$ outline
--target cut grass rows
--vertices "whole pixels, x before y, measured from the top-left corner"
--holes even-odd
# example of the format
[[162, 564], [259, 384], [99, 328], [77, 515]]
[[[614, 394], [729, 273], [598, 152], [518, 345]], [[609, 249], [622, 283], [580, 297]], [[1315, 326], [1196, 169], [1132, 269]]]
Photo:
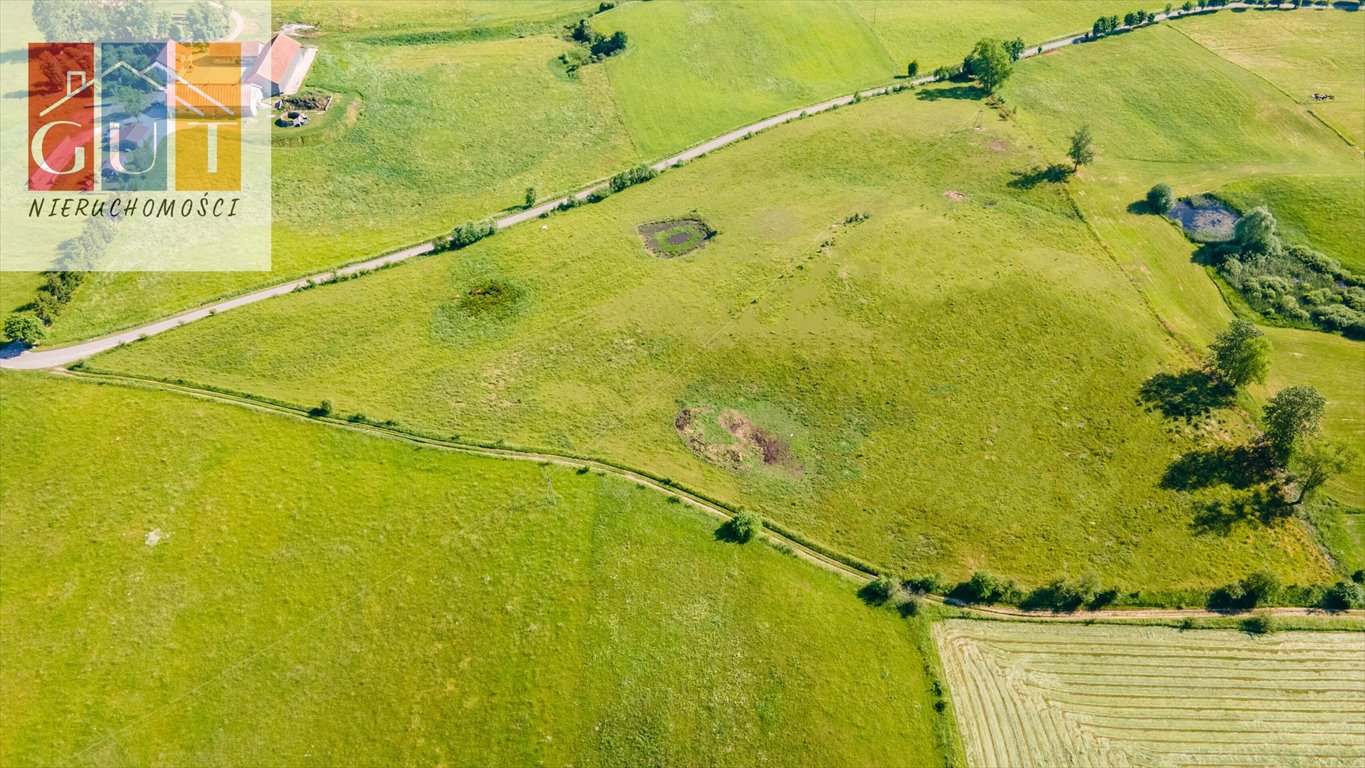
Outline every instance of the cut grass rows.
[[[1365, 758], [1365, 734], [1359, 714], [1365, 706], [1365, 672], [1360, 663], [1365, 647], [1365, 633], [1292, 633], [1255, 639], [1224, 631], [1178, 631], [1158, 628], [1014, 624], [949, 620], [934, 628], [970, 761], [974, 765], [1051, 764], [1151, 765], [1220, 763], [1340, 765]], [[1276, 663], [1271, 670], [1249, 664], [1208, 666], [1206, 657], [1230, 648], [1267, 651], [1298, 660], [1296, 672]], [[1111, 643], [1127, 653], [1144, 646], [1152, 663], [1164, 665], [1170, 673], [1152, 677], [1106, 661]], [[1068, 660], [1078, 654], [1093, 654], [1094, 664], [1075, 664]], [[1039, 710], [1052, 713], [1045, 721], [1033, 714]]]

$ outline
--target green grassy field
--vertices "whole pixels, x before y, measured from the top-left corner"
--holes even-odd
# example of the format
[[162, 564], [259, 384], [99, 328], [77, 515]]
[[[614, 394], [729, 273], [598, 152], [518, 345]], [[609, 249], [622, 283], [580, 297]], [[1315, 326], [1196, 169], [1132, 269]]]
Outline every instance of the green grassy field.
[[[981, 37], [993, 37], [1004, 40], [1022, 38], [1029, 47], [1064, 35], [1088, 31], [1098, 16], [1125, 13], [1137, 9], [1132, 3], [1121, 0], [1031, 0], [1024, 2], [925, 0], [906, 2], [899, 0], [848, 0], [848, 4], [855, 9], [873, 31], [893, 60], [897, 74], [905, 74], [905, 67], [911, 59], [919, 60], [921, 72], [927, 74], [939, 65], [960, 65], [964, 57]], [[935, 23], [949, 18], [952, 23]]]
[[[339, 409], [430, 431], [604, 456], [694, 485], [878, 564], [963, 577], [976, 568], [995, 569], [1028, 583], [1089, 570], [1127, 588], [1208, 586], [1265, 565], [1296, 581], [1326, 578], [1327, 564], [1299, 527], [1240, 526], [1224, 536], [1193, 528], [1193, 497], [1157, 487], [1168, 463], [1194, 442], [1134, 402], [1142, 381], [1181, 356], [1056, 186], [1019, 187], [1015, 173], [1039, 161], [1028, 136], [1011, 123], [988, 117], [977, 132], [979, 105], [947, 87], [922, 97], [900, 94], [787, 126], [594, 205], [549, 219], [547, 229], [519, 227], [465, 249], [365, 279], [264, 303], [134, 345], [94, 361], [95, 367], [218, 385], [308, 404], [331, 398]], [[773, 460], [750, 471], [732, 469], [726, 446], [707, 438], [696, 444], [678, 422], [684, 409], [743, 415], [755, 429], [735, 427], [739, 453], [774, 435]], [[635, 227], [694, 212], [719, 231], [706, 247], [679, 259], [661, 260], [646, 253]], [[466, 296], [494, 284], [507, 300], [486, 315], [468, 311]], [[871, 215], [864, 223], [843, 223], [855, 211]]]
[[620, 125], [605, 78], [591, 67], [574, 81], [555, 75], [548, 63], [569, 45], [547, 37], [417, 46], [375, 45], [336, 38], [326, 40], [308, 82], [313, 86], [359, 95], [362, 105], [356, 124], [333, 141], [301, 147], [277, 147], [274, 152], [275, 224], [272, 273], [176, 273], [96, 274], [81, 290], [76, 306], [53, 327], [52, 343], [89, 337], [196, 304], [223, 293], [392, 250], [449, 229], [458, 223], [519, 204], [528, 185], [549, 193], [564, 190], [635, 161], [638, 156]]
[[[1222, 58], [1244, 67], [1265, 79], [1359, 147], [1365, 146], [1365, 48], [1359, 44], [1365, 33], [1365, 14], [1315, 11], [1309, 12], [1238, 12], [1207, 15], [1181, 21], [1177, 29]], [[1319, 102], [1312, 99], [1314, 92], [1335, 96], [1331, 102]]]
[[589, 13], [596, 10], [599, 3], [593, 0], [517, 0], [511, 3], [500, 0], [384, 0], [380, 2], [356, 2], [352, 0], [272, 0], [272, 11], [280, 21], [314, 25], [320, 34], [391, 33], [415, 33], [478, 29], [507, 30], [511, 33], [539, 33], [569, 15]]
[[1283, 237], [1287, 242], [1303, 244], [1334, 258], [1357, 273], [1365, 274], [1365, 215], [1365, 185], [1358, 174], [1345, 173], [1341, 175], [1261, 177], [1230, 184], [1213, 191], [1244, 211], [1263, 204], [1272, 209]]
[[[600, 31], [626, 29], [633, 38], [629, 54], [580, 71], [577, 80], [565, 80], [550, 64], [568, 46], [557, 39], [562, 23], [594, 10], [598, 4], [576, 0], [503, 3], [475, 0], [439, 5], [423, 0], [359, 4], [329, 0], [292, 0], [274, 5], [277, 20], [317, 25], [306, 42], [322, 48], [308, 83], [361, 99], [355, 127], [327, 144], [280, 148], [275, 154], [275, 213], [278, 223], [271, 273], [99, 275], [88, 283], [49, 336], [49, 345], [95, 336], [206, 302], [210, 299], [419, 241], [466, 219], [478, 218], [518, 202], [526, 185], [558, 193], [647, 157], [658, 157], [772, 113], [889, 80], [904, 68], [894, 41], [941, 52], [944, 61], [957, 61], [979, 35], [1015, 33], [1040, 39], [1086, 27], [1098, 12], [1118, 8], [1113, 2], [1053, 4], [1026, 9], [1003, 1], [934, 6], [908, 17], [904, 8], [834, 3], [629, 3], [593, 19]], [[24, 290], [13, 306], [27, 302]]]
[[[1365, 182], [1365, 163], [1360, 153], [1255, 72], [1214, 55], [1180, 31], [1188, 22], [1211, 23], [1207, 17], [1183, 20], [1050, 55], [1020, 67], [1004, 95], [1022, 108], [1020, 121], [1054, 159], [1062, 159], [1067, 137], [1078, 124], [1091, 124], [1099, 157], [1072, 184], [1078, 205], [1107, 247], [1177, 340], [1200, 350], [1234, 317], [1206, 272], [1191, 260], [1195, 249], [1168, 221], [1129, 208], [1156, 182], [1170, 183], [1180, 195], [1224, 189], [1267, 204], [1284, 218], [1287, 236], [1346, 259], [1360, 226], [1359, 203]], [[1252, 392], [1260, 402], [1280, 387], [1303, 382], [1319, 388], [1329, 397], [1327, 435], [1359, 444], [1365, 425], [1365, 393], [1358, 374], [1365, 366], [1365, 344], [1314, 331], [1265, 328], [1274, 345], [1270, 385]], [[1330, 485], [1332, 494], [1353, 508], [1365, 507], [1365, 460], [1364, 456], [1353, 470]], [[1274, 38], [1261, 28], [1290, 18], [1282, 14], [1226, 14], [1250, 37]], [[1360, 22], [1359, 15], [1310, 13], [1352, 28]], [[1324, 48], [1322, 58], [1354, 57], [1352, 50]], [[1334, 206], [1321, 198], [1335, 189], [1342, 195]], [[1135, 76], [1148, 71], [1169, 72], [1163, 79]], [[1288, 37], [1266, 56], [1293, 45]], [[1365, 539], [1355, 538], [1358, 553], [1365, 553]]]
[[6, 766], [143, 764], [332, 765], [360, 761], [372, 764], [824, 764], [944, 764], [936, 732], [951, 734], [951, 724], [934, 712], [922, 652], [927, 625], [862, 605], [848, 583], [760, 544], [740, 546], [714, 540], [714, 521], [623, 481], [548, 467], [448, 453], [176, 395], [4, 372], [0, 377], [0, 415], [7, 472], [0, 504], [0, 685], [4, 691], [0, 760]]
[[621, 29], [629, 33], [629, 51], [604, 63], [626, 126], [642, 153], [653, 159], [778, 112], [887, 81], [897, 70], [872, 32], [851, 8], [837, 3], [743, 0], [736, 2], [659, 2], [626, 4], [594, 20], [594, 26], [605, 34]]
[[1180, 631], [1170, 628], [1056, 625], [952, 620], [934, 626], [970, 765], [1186, 765], [1355, 766], [1365, 757], [1365, 690], [1359, 683], [1365, 673], [1365, 633], [1288, 632], [1255, 639], [1233, 631]]

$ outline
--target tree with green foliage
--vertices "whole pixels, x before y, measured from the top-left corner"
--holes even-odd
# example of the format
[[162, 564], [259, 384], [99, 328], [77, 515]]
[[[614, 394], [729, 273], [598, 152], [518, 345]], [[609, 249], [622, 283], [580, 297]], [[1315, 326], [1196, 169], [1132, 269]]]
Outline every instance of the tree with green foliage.
[[1255, 254], [1278, 255], [1284, 250], [1277, 232], [1277, 223], [1274, 217], [1265, 206], [1258, 206], [1238, 220], [1234, 228], [1234, 241], [1241, 252], [1245, 254]]
[[1153, 213], [1165, 214], [1175, 205], [1175, 198], [1172, 188], [1164, 183], [1159, 183], [1150, 188], [1146, 196], [1146, 200], [1149, 208]]
[[1260, 613], [1242, 620], [1241, 625], [1241, 630], [1251, 635], [1266, 635], [1274, 632], [1277, 628], [1273, 617], [1268, 613]]
[[1339, 581], [1327, 590], [1320, 603], [1321, 608], [1331, 611], [1338, 611], [1356, 608], [1365, 607], [1365, 591], [1359, 583], [1344, 580]]
[[1218, 334], [1210, 347], [1209, 365], [1219, 380], [1235, 389], [1254, 383], [1264, 383], [1269, 367], [1270, 343], [1252, 322], [1236, 318], [1228, 329]]
[[538, 191], [534, 186], [526, 188], [524, 196], [524, 208], [530, 208], [534, 206], [538, 198]]
[[746, 543], [754, 538], [763, 528], [762, 519], [757, 515], [746, 510], [741, 510], [724, 525], [725, 533], [734, 541], [741, 543]]
[[1250, 607], [1265, 604], [1274, 600], [1282, 588], [1282, 583], [1278, 576], [1268, 571], [1257, 571], [1246, 577], [1242, 582], [1242, 586], [1245, 598]]
[[986, 38], [979, 41], [965, 63], [967, 71], [989, 92], [993, 93], [1005, 82], [1012, 73], [1012, 60], [1003, 43], [996, 39]]
[[41, 319], [32, 312], [15, 312], [8, 316], [5, 322], [3, 330], [5, 335], [9, 340], [33, 347], [46, 337], [46, 329]]
[[917, 60], [911, 60], [907, 66], [907, 78], [914, 78], [918, 76], [920, 69], [919, 61]]
[[184, 26], [182, 30], [182, 39], [198, 41], [216, 41], [226, 36], [230, 28], [226, 9], [220, 6], [216, 7], [203, 0], [197, 0], [186, 9]]
[[944, 65], [935, 69], [933, 73], [934, 80], [941, 82], [948, 81], [958, 74], [960, 70]]
[[900, 589], [900, 585], [897, 579], [887, 574], [881, 574], [869, 582], [859, 591], [861, 596], [869, 603], [878, 604], [884, 603], [892, 598]]
[[1083, 125], [1071, 135], [1068, 157], [1073, 161], [1075, 170], [1079, 171], [1081, 166], [1093, 162], [1095, 155], [1091, 133], [1088, 125]]
[[1282, 467], [1287, 463], [1297, 445], [1315, 436], [1319, 430], [1326, 403], [1325, 399], [1313, 386], [1297, 385], [1282, 390], [1272, 397], [1263, 410], [1265, 427], [1264, 436], [1272, 451], [1273, 456]]
[[1357, 455], [1352, 447], [1337, 441], [1308, 441], [1292, 460], [1293, 478], [1298, 487], [1298, 496], [1291, 504], [1297, 506], [1310, 498], [1331, 479], [1345, 472], [1355, 460]]
[[1192, 0], [1185, 0], [1181, 7], [1182, 12], [1187, 13], [1193, 10], [1195, 6]]
[[461, 249], [493, 234], [497, 231], [497, 224], [490, 220], [466, 222], [454, 228], [451, 233], [448, 245], [449, 249]]
[[988, 572], [975, 571], [967, 582], [963, 583], [953, 592], [967, 602], [978, 603], [993, 603], [1001, 601], [1013, 596], [1017, 591], [1013, 582], [1004, 579]]
[[1011, 61], [1018, 61], [1022, 56], [1026, 46], [1022, 38], [1015, 38], [1004, 43], [1004, 47], [1009, 56]]

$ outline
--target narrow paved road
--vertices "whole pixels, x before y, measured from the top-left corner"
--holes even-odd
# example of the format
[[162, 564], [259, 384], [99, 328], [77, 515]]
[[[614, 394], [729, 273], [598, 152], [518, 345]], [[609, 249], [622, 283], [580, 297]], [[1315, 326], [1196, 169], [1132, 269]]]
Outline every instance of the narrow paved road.
[[[151, 336], [212, 315], [288, 293], [307, 283], [325, 280], [334, 274], [347, 275], [430, 253], [433, 249], [430, 243], [423, 243], [383, 256], [244, 294], [100, 338], [59, 347], [27, 349], [16, 343], [0, 348], [0, 367], [29, 370], [62, 367], [144, 337]], [[882, 95], [903, 84], [918, 86], [934, 82], [935, 78], [927, 76], [903, 83], [872, 88], [789, 111], [728, 132], [653, 164], [653, 168], [660, 171], [696, 158], [743, 139], [748, 136], [800, 118], [852, 103], [859, 97], [864, 98]], [[506, 216], [496, 221], [496, 226], [501, 230], [539, 217], [554, 210], [570, 198], [585, 199], [594, 192], [607, 186], [607, 182], [601, 181], [573, 193]], [[1088, 32], [1066, 36], [1027, 49], [1022, 57], [1031, 57], [1085, 40]], [[1171, 17], [1185, 15], [1180, 11], [1173, 11]]]
[[[61, 347], [27, 349], [15, 342], [0, 348], [0, 368], [23, 369], [47, 369], [65, 366], [123, 344], [163, 332], [211, 315], [288, 293], [310, 281], [318, 282], [337, 274], [346, 275], [430, 253], [433, 249], [428, 242], [390, 254], [255, 291], [100, 338]], [[865, 90], [783, 113], [729, 132], [653, 164], [655, 170], [663, 170], [726, 146], [753, 134], [800, 118], [854, 102], [856, 97], [869, 97], [885, 94], [900, 83]], [[549, 213], [571, 197], [582, 200], [608, 184], [602, 180], [576, 192], [506, 216], [495, 222], [498, 229], [504, 229]], [[1087, 40], [1089, 32], [1064, 36], [1026, 49], [1022, 58], [1029, 58]], [[1220, 10], [1156, 13], [1157, 21]], [[935, 78], [927, 76], [907, 82], [915, 87], [933, 82]], [[1259, 8], [1242, 2], [1226, 4], [1225, 9]], [[1130, 29], [1120, 25], [1119, 31]]]

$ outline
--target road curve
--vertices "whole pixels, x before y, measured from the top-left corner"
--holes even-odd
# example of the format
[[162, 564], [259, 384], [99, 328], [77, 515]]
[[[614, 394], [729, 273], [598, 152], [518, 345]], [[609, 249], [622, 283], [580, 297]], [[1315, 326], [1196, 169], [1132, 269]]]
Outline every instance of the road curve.
[[[212, 315], [288, 293], [310, 282], [319, 282], [336, 275], [345, 275], [403, 261], [432, 252], [431, 243], [422, 243], [393, 253], [226, 299], [156, 321], [96, 339], [59, 347], [26, 349], [22, 344], [13, 343], [0, 348], [0, 368], [31, 370], [63, 367], [126, 343], [157, 334]], [[660, 171], [691, 160], [760, 132], [800, 118], [852, 103], [857, 99], [881, 95], [903, 85], [919, 86], [936, 81], [932, 75], [905, 82], [868, 89], [785, 112], [729, 132], [654, 163], [651, 167]], [[571, 198], [583, 200], [596, 191], [607, 187], [607, 181], [598, 181], [576, 192], [506, 216], [495, 221], [497, 228], [502, 230], [549, 213]], [[1085, 41], [1090, 36], [1088, 32], [1064, 36], [1026, 49], [1020, 58], [1027, 58]], [[1175, 10], [1169, 14], [1155, 13], [1157, 21], [1198, 13]], [[1224, 8], [1250, 8], [1246, 3], [1230, 3]], [[1119, 26], [1121, 32], [1129, 27]]]

